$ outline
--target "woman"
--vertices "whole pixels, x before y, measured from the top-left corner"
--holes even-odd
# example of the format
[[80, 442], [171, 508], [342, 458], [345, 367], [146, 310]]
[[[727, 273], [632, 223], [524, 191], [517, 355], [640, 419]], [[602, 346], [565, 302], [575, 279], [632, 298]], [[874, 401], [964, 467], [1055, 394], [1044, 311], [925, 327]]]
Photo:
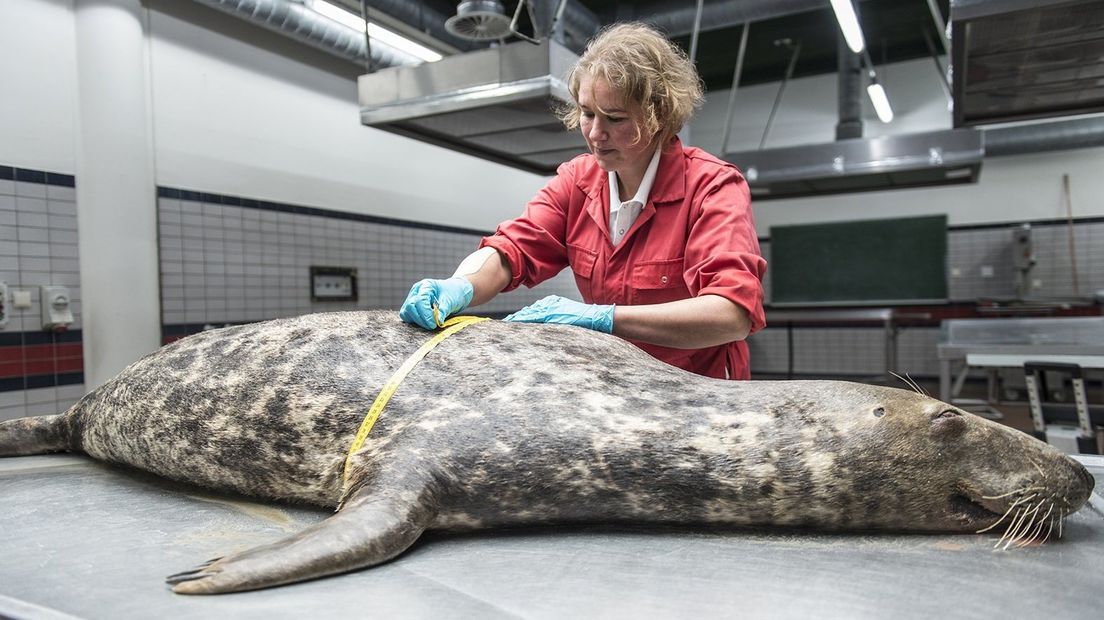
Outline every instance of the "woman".
[[701, 375], [745, 380], [750, 377], [746, 336], [764, 326], [761, 281], [767, 265], [759, 252], [746, 181], [735, 167], [696, 148], [683, 147], [676, 135], [702, 100], [701, 81], [686, 55], [654, 29], [640, 24], [620, 24], [601, 32], [589, 45], [567, 80], [573, 104], [561, 114], [568, 129], [579, 127], [591, 151], [560, 166], [555, 177], [532, 200], [521, 217], [502, 223], [448, 280], [425, 279], [415, 284], [399, 312], [402, 319], [431, 330], [448, 315], [487, 302], [500, 292], [538, 284], [570, 265], [585, 304], [551, 295], [511, 315], [505, 320], [574, 324], [623, 337], [659, 359]]

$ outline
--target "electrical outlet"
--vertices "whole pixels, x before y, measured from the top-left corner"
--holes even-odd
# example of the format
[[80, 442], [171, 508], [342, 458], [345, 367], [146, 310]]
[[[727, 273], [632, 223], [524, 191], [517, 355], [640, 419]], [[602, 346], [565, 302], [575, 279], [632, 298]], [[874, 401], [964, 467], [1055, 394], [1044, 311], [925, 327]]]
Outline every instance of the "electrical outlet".
[[1041, 289], [1043, 286], [1043, 281], [1040, 279], [1033, 279], [1031, 283], [1033, 289]]
[[961, 269], [958, 267], [951, 267], [950, 272], [951, 277], [957, 278], [962, 276]]
[[982, 265], [980, 269], [980, 276], [984, 278], [992, 278], [994, 275], [994, 270], [993, 266], [989, 265]]

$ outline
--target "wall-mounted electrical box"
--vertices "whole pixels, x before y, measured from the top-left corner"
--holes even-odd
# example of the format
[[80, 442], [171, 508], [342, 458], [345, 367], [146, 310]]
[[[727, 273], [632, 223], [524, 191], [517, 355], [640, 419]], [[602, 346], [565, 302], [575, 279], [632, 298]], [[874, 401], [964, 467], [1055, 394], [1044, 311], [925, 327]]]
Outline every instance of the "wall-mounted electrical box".
[[42, 329], [48, 331], [65, 331], [73, 321], [73, 316], [71, 308], [70, 294], [67, 287], [59, 286], [41, 286], [41, 295]]
[[311, 297], [313, 301], [357, 301], [356, 275], [358, 271], [354, 268], [311, 266], [310, 270], [311, 276]]

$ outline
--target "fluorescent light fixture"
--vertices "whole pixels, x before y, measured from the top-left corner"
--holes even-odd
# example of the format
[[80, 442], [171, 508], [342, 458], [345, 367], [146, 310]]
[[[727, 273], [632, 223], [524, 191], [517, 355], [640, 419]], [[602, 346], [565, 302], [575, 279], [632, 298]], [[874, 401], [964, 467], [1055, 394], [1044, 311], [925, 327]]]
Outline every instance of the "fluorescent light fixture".
[[863, 33], [853, 6], [851, 0], [831, 0], [831, 5], [849, 48], [855, 53], [861, 53], [864, 48], [864, 40]]
[[[368, 27], [368, 34], [372, 40], [378, 40], [394, 48], [407, 53], [427, 62], [433, 62], [441, 59], [442, 55], [394, 32], [381, 27], [372, 22]], [[328, 18], [361, 32], [365, 32], [365, 22], [360, 16], [324, 0], [313, 0], [309, 5], [312, 10]]]
[[892, 121], [894, 116], [889, 102], [883, 87], [876, 81], [872, 81], [867, 87], [867, 91], [876, 113], [881, 122], [888, 123]]

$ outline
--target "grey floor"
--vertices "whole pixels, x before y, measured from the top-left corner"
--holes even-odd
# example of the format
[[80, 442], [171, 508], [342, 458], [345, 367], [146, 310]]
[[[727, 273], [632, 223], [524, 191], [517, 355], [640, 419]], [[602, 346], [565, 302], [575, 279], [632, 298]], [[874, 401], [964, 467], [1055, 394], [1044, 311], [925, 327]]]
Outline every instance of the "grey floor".
[[[212, 557], [276, 539], [327, 516], [324, 511], [254, 503], [208, 493], [74, 456], [55, 455], [0, 459], [0, 618], [271, 618], [333, 616], [395, 618], [659, 618], [747, 617], [780, 618], [888, 618], [1101, 617], [1104, 601], [1104, 517], [1085, 508], [1066, 522], [1063, 541], [1012, 551], [993, 551], [994, 536], [827, 535], [796, 532], [570, 528], [497, 532], [466, 536], [427, 535], [411, 550], [389, 564], [338, 577], [257, 592], [206, 597], [173, 595], [162, 579]], [[1104, 460], [1089, 462], [1100, 488], [1104, 480]]]

